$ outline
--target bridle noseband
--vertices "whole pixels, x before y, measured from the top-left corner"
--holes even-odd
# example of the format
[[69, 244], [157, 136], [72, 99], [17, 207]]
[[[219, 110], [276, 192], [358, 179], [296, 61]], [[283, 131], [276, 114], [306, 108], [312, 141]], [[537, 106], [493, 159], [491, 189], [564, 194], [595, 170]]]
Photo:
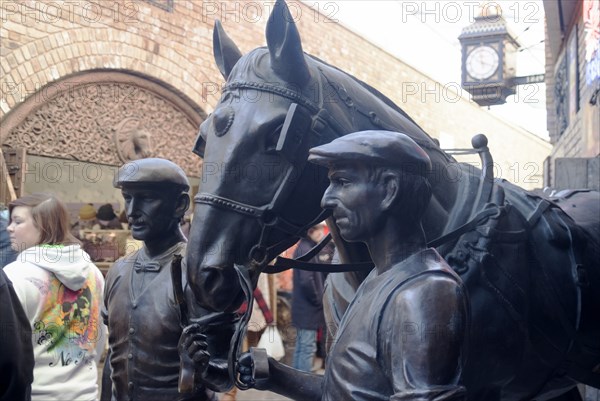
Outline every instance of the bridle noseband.
[[[289, 99], [293, 102], [288, 109], [275, 150], [287, 163], [285, 174], [270, 203], [262, 206], [255, 206], [242, 203], [232, 199], [209, 193], [201, 192], [195, 196], [194, 203], [205, 204], [256, 219], [261, 228], [260, 240], [249, 250], [250, 267], [259, 268], [291, 246], [311, 227], [328, 216], [329, 211], [324, 210], [307, 224], [299, 225], [291, 222], [280, 214], [295, 184], [293, 177], [298, 177], [306, 163], [309, 147], [318, 145], [339, 137], [344, 132], [323, 106], [320, 90], [318, 105], [301, 94], [291, 89], [269, 83], [236, 81], [226, 85], [223, 89], [223, 93], [242, 90], [256, 90]], [[267, 246], [267, 240], [271, 231], [278, 231], [287, 234], [287, 238], [271, 246]]]

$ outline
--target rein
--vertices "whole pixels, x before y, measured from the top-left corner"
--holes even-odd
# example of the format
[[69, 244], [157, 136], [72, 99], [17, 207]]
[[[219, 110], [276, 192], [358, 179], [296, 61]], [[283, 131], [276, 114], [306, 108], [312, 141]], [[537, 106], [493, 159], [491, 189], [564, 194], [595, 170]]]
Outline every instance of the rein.
[[[368, 262], [337, 264], [323, 264], [307, 262], [313, 257], [332, 239], [331, 234], [327, 234], [322, 240], [306, 253], [296, 259], [292, 259], [279, 256], [273, 265], [265, 267], [263, 272], [269, 274], [276, 274], [291, 269], [298, 269], [308, 271], [314, 271], [330, 273], [335, 273], [359, 271], [371, 271], [375, 266], [373, 262]], [[427, 247], [436, 248], [444, 244], [449, 243], [454, 241], [467, 232], [471, 231], [484, 222], [491, 218], [499, 216], [499, 210], [492, 204], [486, 207], [475, 215], [470, 221], [449, 233], [427, 243]]]
[[[481, 180], [471, 214], [471, 219], [466, 223], [452, 231], [437, 238], [427, 243], [428, 247], [436, 248], [442, 245], [455, 241], [462, 235], [474, 229], [483, 222], [491, 218], [498, 218], [498, 212], [494, 205], [500, 206], [503, 200], [491, 201], [494, 184], [493, 158], [487, 146], [488, 142], [486, 137], [481, 134], [473, 138], [472, 143], [474, 150], [462, 149], [457, 151], [466, 154], [478, 153], [483, 165]], [[337, 272], [370, 271], [375, 265], [371, 262], [340, 264], [332, 264], [326, 265], [307, 262], [314, 256], [331, 240], [331, 235], [329, 234], [305, 254], [296, 259], [291, 259], [278, 256], [274, 264], [266, 267], [263, 271], [269, 274], [278, 273], [292, 268], [309, 271], [315, 271], [332, 273]]]
[[247, 269], [241, 268], [237, 265], [233, 265], [238, 276], [241, 287], [248, 304], [240, 320], [237, 324], [233, 335], [230, 342], [228, 357], [228, 373], [230, 378], [237, 387], [243, 390], [248, 390], [251, 386], [238, 379], [237, 370], [238, 362], [244, 338], [246, 334], [249, 321], [252, 313], [254, 300], [251, 281]]

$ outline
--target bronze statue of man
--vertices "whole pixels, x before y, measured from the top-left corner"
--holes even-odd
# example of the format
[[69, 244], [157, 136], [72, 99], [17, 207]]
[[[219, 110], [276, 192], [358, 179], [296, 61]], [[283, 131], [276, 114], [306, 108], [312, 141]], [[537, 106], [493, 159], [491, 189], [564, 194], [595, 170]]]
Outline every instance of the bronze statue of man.
[[414, 141], [404, 134], [385, 131], [364, 131], [342, 137], [328, 144], [310, 150], [309, 161], [329, 167], [330, 185], [322, 198], [322, 206], [330, 210], [343, 239], [350, 242], [360, 241], [367, 245], [375, 268], [361, 285], [340, 323], [337, 336], [330, 352], [324, 379], [322, 400], [359, 400], [382, 399], [403, 400], [464, 400], [465, 390], [459, 383], [469, 316], [466, 291], [459, 277], [435, 250], [427, 247], [421, 219], [432, 195], [427, 175], [431, 168], [429, 157]]
[[[182, 332], [181, 316], [172, 279], [172, 262], [176, 256], [185, 254], [186, 241], [180, 229], [180, 222], [190, 203], [188, 192], [189, 184], [185, 174], [179, 166], [165, 159], [148, 158], [131, 162], [121, 167], [115, 177], [114, 186], [121, 189], [125, 204], [126, 215], [134, 238], [143, 241], [143, 248], [115, 262], [106, 276], [104, 318], [109, 330], [109, 354], [106, 363], [110, 369], [111, 389], [103, 389], [102, 399], [123, 400], [185, 401], [216, 400], [215, 394], [201, 386], [196, 387], [194, 392], [182, 395], [178, 393], [179, 363], [178, 343]], [[183, 274], [180, 279], [182, 292], [190, 309], [195, 306]], [[107, 390], [113, 394], [107, 397]]]
[[352, 401], [383, 400], [464, 400], [467, 392], [460, 382], [469, 324], [469, 311], [466, 290], [459, 277], [435, 250], [427, 247], [421, 219], [432, 195], [427, 177], [431, 167], [429, 157], [414, 141], [404, 134], [385, 131], [365, 131], [351, 134], [310, 150], [309, 161], [328, 167], [330, 184], [322, 199], [322, 206], [330, 210], [342, 238], [348, 242], [361, 241], [368, 246], [375, 267], [360, 287], [342, 319], [328, 357], [324, 376], [301, 372], [269, 359], [267, 378], [254, 379], [253, 367], [263, 365], [249, 354], [242, 355], [238, 367], [241, 381], [257, 388], [276, 392], [296, 400]]

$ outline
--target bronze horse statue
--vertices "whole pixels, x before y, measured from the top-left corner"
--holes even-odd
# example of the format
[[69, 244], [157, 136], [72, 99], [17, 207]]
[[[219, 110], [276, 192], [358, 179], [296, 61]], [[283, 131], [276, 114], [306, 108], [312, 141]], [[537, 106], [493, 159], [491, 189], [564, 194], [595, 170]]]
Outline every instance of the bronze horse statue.
[[[469, 354], [463, 376], [469, 400], [558, 400], [575, 394], [577, 382], [600, 387], [600, 228], [599, 193], [575, 190], [562, 199], [543, 198], [504, 181], [494, 180], [485, 141], [478, 137], [475, 144], [484, 156], [484, 171], [455, 162], [409, 116], [378, 91], [346, 73], [303, 52], [300, 37], [284, 1], [277, 1], [266, 27], [267, 46], [242, 55], [217, 21], [214, 33], [214, 55], [220, 71], [227, 81], [215, 110], [201, 126], [195, 152], [204, 158], [201, 186], [197, 197], [187, 253], [187, 270], [190, 283], [199, 303], [210, 310], [225, 312], [237, 311], [266, 265], [303, 235], [309, 227], [328, 217], [319, 204], [328, 183], [325, 169], [307, 162], [308, 149], [355, 131], [389, 129], [408, 135], [428, 153], [434, 166], [428, 177], [434, 194], [422, 223], [429, 241], [461, 276], [469, 291], [472, 319], [470, 331]], [[330, 332], [334, 333], [337, 322], [366, 272], [330, 274], [326, 296]], [[366, 248], [343, 242], [332, 226], [332, 233], [342, 263], [353, 264], [370, 261]], [[229, 366], [230, 375], [235, 378], [235, 367]]]

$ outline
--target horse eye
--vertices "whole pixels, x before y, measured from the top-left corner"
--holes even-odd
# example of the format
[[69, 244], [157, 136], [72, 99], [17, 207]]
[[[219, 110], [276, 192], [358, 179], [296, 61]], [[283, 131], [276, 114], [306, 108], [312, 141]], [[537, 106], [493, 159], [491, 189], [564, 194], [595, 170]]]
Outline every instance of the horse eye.
[[281, 132], [283, 125], [280, 125], [267, 136], [265, 146], [266, 151], [270, 153], [271, 152], [275, 152], [277, 144], [278, 143]]
[[233, 123], [235, 115], [234, 109], [230, 106], [225, 107], [216, 109], [212, 115], [212, 120], [214, 132], [217, 137], [220, 137], [226, 134]]

